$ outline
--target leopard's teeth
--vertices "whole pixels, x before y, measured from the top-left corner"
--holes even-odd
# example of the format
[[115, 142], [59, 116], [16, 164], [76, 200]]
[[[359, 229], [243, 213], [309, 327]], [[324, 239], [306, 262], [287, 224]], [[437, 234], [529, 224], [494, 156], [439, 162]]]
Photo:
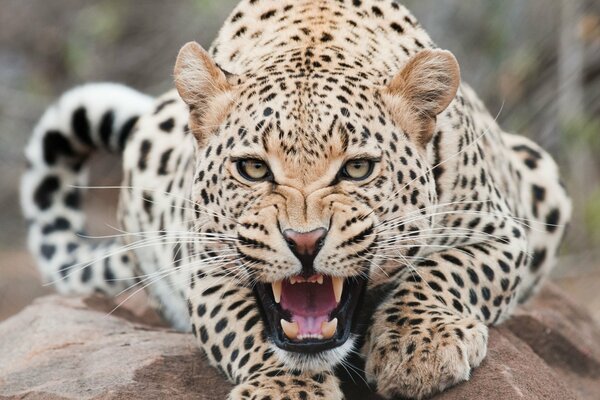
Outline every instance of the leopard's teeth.
[[335, 299], [337, 303], [339, 303], [341, 299], [343, 291], [344, 282], [344, 278], [336, 277], [332, 277], [332, 281]]
[[321, 333], [324, 339], [328, 339], [332, 337], [335, 333], [337, 328], [338, 321], [336, 317], [330, 321], [326, 322], [327, 321], [323, 321], [321, 325]]
[[297, 322], [289, 322], [284, 319], [281, 319], [280, 322], [281, 326], [286, 337], [293, 340], [297, 338], [298, 337], [299, 327]]
[[316, 279], [316, 282], [321, 285], [323, 284], [323, 275], [319, 274]]
[[271, 284], [273, 293], [274, 299], [276, 303], [280, 303], [281, 298], [282, 286], [282, 281], [276, 281]]

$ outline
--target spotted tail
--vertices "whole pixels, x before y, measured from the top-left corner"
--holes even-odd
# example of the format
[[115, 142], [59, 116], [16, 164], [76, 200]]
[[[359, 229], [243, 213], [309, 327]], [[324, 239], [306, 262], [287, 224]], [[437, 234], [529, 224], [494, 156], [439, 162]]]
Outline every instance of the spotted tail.
[[52, 282], [61, 293], [88, 293], [99, 290], [113, 295], [134, 282], [131, 255], [123, 251], [120, 243], [116, 240], [87, 239], [83, 236], [85, 220], [81, 202], [83, 191], [81, 187], [87, 184], [87, 162], [93, 152], [99, 149], [111, 152], [122, 152], [130, 133], [134, 130], [138, 117], [151, 109], [153, 102], [152, 98], [121, 85], [108, 83], [99, 83], [78, 87], [67, 92], [45, 112], [35, 128], [25, 151], [28, 167], [21, 181], [21, 200], [23, 211], [28, 223], [28, 247], [36, 258], [43, 278], [47, 282]]

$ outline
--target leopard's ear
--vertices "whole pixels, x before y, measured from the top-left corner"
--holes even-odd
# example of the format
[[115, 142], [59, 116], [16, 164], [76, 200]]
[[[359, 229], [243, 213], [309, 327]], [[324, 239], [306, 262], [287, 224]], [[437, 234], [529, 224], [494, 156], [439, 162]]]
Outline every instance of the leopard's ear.
[[178, 55], [174, 70], [175, 84], [180, 96], [190, 108], [190, 116], [189, 127], [201, 143], [204, 139], [207, 133], [211, 132], [221, 122], [233, 101], [232, 86], [229, 82], [225, 72], [217, 65], [206, 51], [197, 42], [189, 42], [182, 47]]
[[458, 63], [452, 53], [442, 50], [424, 50], [411, 57], [401, 71], [395, 75], [388, 85], [382, 90], [382, 95], [391, 113], [392, 117], [413, 140], [423, 147], [430, 141], [434, 133], [436, 121], [436, 116], [446, 109], [455, 97], [460, 83], [460, 72]]

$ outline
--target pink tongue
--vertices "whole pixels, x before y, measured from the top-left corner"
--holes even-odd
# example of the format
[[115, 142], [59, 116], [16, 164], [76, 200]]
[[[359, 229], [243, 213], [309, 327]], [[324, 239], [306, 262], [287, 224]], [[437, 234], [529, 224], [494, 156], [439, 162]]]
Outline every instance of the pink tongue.
[[334, 294], [331, 277], [324, 277], [323, 284], [305, 282], [301, 283], [291, 284], [286, 280], [282, 282], [281, 307], [291, 313], [292, 321], [297, 322], [299, 329], [298, 335], [317, 334], [321, 334], [321, 324], [325, 321], [329, 321], [329, 314], [334, 310], [337, 305]]

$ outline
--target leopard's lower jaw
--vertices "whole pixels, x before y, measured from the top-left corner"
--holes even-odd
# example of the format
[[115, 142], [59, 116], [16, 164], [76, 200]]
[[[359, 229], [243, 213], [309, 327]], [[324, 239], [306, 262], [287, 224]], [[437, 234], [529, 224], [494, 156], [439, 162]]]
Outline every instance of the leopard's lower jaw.
[[269, 346], [279, 361], [291, 370], [295, 370], [303, 372], [315, 372], [332, 371], [349, 357], [352, 352], [356, 350], [355, 347], [357, 342], [358, 336], [352, 333], [349, 338], [344, 343], [337, 347], [317, 353], [312, 354], [308, 353], [301, 353], [284, 350], [274, 344]]

